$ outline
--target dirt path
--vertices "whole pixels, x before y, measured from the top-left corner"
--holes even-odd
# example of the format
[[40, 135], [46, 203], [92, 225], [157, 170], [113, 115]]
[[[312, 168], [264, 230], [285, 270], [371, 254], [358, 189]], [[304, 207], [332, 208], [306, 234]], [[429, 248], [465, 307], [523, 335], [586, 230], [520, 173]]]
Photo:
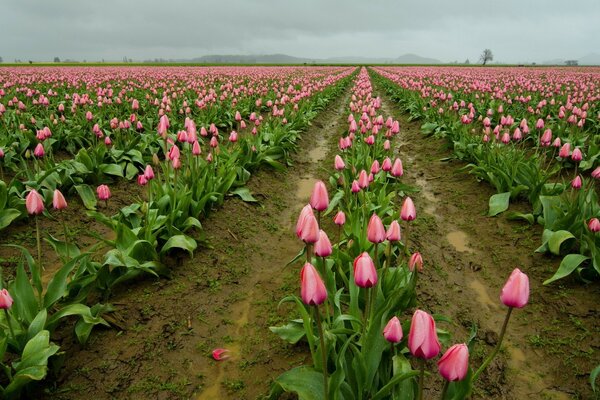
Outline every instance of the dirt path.
[[[415, 240], [426, 264], [425, 272], [419, 282], [419, 303], [432, 312], [451, 317], [455, 325], [442, 327], [454, 333], [455, 342], [467, 340], [472, 322], [479, 327], [477, 349], [473, 357], [478, 360], [496, 344], [498, 332], [507, 310], [499, 301], [500, 290], [512, 270], [517, 266], [529, 275], [531, 284], [530, 305], [513, 314], [507, 337], [505, 349], [484, 375], [477, 386], [476, 398], [521, 399], [568, 399], [593, 397], [588, 382], [589, 371], [600, 362], [598, 351], [600, 347], [600, 316], [596, 303], [600, 288], [598, 284], [586, 287], [577, 282], [565, 281], [559, 285], [544, 287], [541, 282], [551, 276], [557, 267], [557, 261], [534, 253], [541, 236], [539, 228], [508, 221], [504, 217], [492, 218], [486, 217], [488, 198], [495, 192], [484, 183], [477, 183], [472, 176], [457, 170], [465, 164], [439, 161], [450, 155], [443, 142], [421, 135], [419, 122], [410, 123], [386, 96], [381, 88], [374, 87], [383, 100], [381, 112], [400, 120], [401, 128], [399, 153], [405, 165], [407, 183], [417, 185], [421, 191], [414, 196], [418, 216], [415, 230], [411, 232], [411, 241]], [[441, 382], [436, 382], [436, 387], [441, 387]]]
[[[293, 160], [294, 166], [281, 173], [270, 170], [260, 171], [253, 176], [248, 185], [259, 204], [245, 203], [236, 198], [229, 199], [203, 223], [211, 248], [198, 250], [193, 258], [174, 268], [172, 280], [145, 280], [132, 284], [110, 299], [124, 328], [94, 332], [87, 348], [81, 348], [71, 337], [71, 329], [65, 331], [62, 343], [67, 352], [65, 364], [57, 378], [56, 387], [48, 391], [46, 399], [148, 399], [254, 399], [268, 392], [271, 380], [290, 367], [304, 363], [310, 356], [302, 346], [289, 346], [268, 330], [269, 326], [279, 325], [289, 319], [287, 307], [278, 308], [279, 301], [288, 294], [298, 292], [298, 266], [284, 268], [301, 248], [291, 228], [302, 206], [307, 203], [314, 181], [319, 177], [325, 178], [324, 165], [330, 158], [328, 152], [344, 125], [343, 112], [349, 101], [349, 89], [314, 120], [311, 128], [303, 134], [299, 149]], [[215, 362], [210, 353], [216, 348], [227, 348], [232, 356], [225, 361]]]

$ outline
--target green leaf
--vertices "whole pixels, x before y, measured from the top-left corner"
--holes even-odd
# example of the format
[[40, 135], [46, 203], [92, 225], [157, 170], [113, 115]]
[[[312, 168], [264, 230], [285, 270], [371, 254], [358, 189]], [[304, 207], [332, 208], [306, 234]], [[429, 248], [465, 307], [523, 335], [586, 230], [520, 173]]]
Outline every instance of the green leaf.
[[303, 322], [300, 318], [300, 320], [296, 320], [290, 321], [287, 325], [278, 327], [272, 327], [268, 328], [274, 333], [277, 334], [280, 338], [289, 343], [295, 344], [299, 341], [305, 336], [305, 332]]
[[232, 195], [236, 195], [240, 197], [244, 202], [258, 202], [251, 194], [248, 188], [246, 187], [241, 187], [231, 192]]
[[590, 383], [593, 390], [595, 392], [597, 391], [596, 384], [595, 382], [600, 374], [600, 365], [599, 365], [591, 372], [590, 377]]
[[561, 246], [565, 241], [576, 238], [571, 232], [564, 230], [560, 230], [553, 233], [550, 237], [548, 241], [548, 248], [550, 252], [556, 255], [559, 255]]
[[169, 238], [160, 251], [161, 255], [167, 252], [173, 248], [179, 248], [188, 251], [192, 256], [195, 249], [196, 249], [197, 245], [196, 241], [192, 238], [188, 236], [184, 235], [176, 235]]
[[45, 326], [47, 318], [47, 312], [45, 308], [41, 309], [37, 315], [29, 326], [27, 334], [29, 340], [30, 340], [43, 330]]
[[419, 375], [421, 373], [418, 371], [413, 371], [402, 374], [396, 375], [382, 388], [370, 399], [372, 400], [376, 400], [384, 398], [390, 392], [391, 392], [394, 386], [405, 380]]
[[53, 276], [48, 285], [46, 293], [44, 297], [44, 307], [48, 308], [55, 304], [60, 299], [67, 294], [67, 283], [69, 275], [72, 271], [77, 263], [83, 256], [79, 256], [74, 258], [62, 266]]
[[5, 228], [8, 226], [16, 219], [22, 214], [19, 210], [10, 208], [11, 209], [8, 209], [0, 210], [0, 230]]
[[558, 269], [554, 275], [542, 283], [545, 285], [549, 284], [555, 281], [563, 278], [567, 276], [573, 272], [580, 264], [590, 258], [579, 254], [570, 254], [564, 257]]
[[13, 307], [17, 312], [18, 316], [23, 319], [27, 325], [31, 323], [37, 314], [39, 309], [39, 304], [35, 294], [34, 289], [25, 271], [22, 263], [21, 262], [17, 268], [16, 278], [11, 287], [11, 293], [13, 298], [17, 299]]
[[90, 210], [95, 210], [97, 202], [96, 196], [94, 192], [90, 186], [86, 184], [76, 185], [75, 188], [79, 195], [85, 207]]
[[530, 224], [534, 224], [535, 220], [533, 214], [529, 213], [525, 214], [526, 213], [514, 212], [510, 212], [506, 217], [510, 220], [524, 220], [528, 222]]
[[506, 192], [502, 193], [496, 194], [490, 197], [489, 202], [489, 211], [488, 216], [494, 216], [507, 210], [509, 206], [510, 192]]
[[123, 169], [120, 165], [116, 164], [102, 164], [100, 167], [100, 171], [107, 175], [111, 175], [121, 177], [123, 177]]
[[[296, 393], [299, 400], [324, 400], [323, 374], [305, 366], [300, 366], [282, 374], [275, 380], [273, 389], [269, 398], [273, 400], [279, 398], [280, 389], [288, 393]], [[279, 394], [274, 395], [275, 391]]]

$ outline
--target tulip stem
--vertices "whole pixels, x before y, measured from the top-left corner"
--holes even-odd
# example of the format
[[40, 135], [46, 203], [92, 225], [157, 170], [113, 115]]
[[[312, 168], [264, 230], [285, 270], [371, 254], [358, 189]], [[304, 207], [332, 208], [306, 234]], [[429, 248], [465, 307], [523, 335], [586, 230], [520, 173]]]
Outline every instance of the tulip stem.
[[63, 227], [65, 244], [67, 261], [68, 262], [70, 258], [69, 249], [68, 231], [65, 219], [61, 212], [61, 218]]
[[10, 333], [11, 333], [12, 338], [16, 341], [17, 341], [16, 337], [14, 333], [11, 321], [10, 316], [7, 309], [4, 309], [5, 317], [6, 318]]
[[321, 349], [322, 365], [323, 378], [324, 388], [324, 399], [328, 400], [328, 384], [327, 361], [327, 355], [325, 345], [324, 335], [324, 331], [322, 326], [322, 322], [320, 314], [318, 307], [317, 306], [315, 310], [316, 312], [317, 328], [318, 328], [320, 344]]
[[474, 374], [472, 378], [472, 382], [474, 382], [478, 379], [479, 375], [483, 372], [495, 357], [499, 351], [507, 328], [508, 324], [513, 308], [514, 307], [509, 307], [508, 311], [505, 318], [499, 337], [498, 342], [492, 353], [488, 356], [484, 362]]
[[425, 359], [420, 359], [420, 366], [419, 385], [418, 400], [422, 400], [423, 399], [424, 385], [425, 363]]
[[444, 383], [440, 399], [443, 400], [444, 400], [445, 397], [449, 386], [449, 381], [445, 380]]
[[43, 270], [45, 270], [42, 265], [41, 258], [41, 244], [40, 233], [39, 220], [36, 214], [35, 216], [36, 229], [37, 255], [38, 267], [39, 267]]

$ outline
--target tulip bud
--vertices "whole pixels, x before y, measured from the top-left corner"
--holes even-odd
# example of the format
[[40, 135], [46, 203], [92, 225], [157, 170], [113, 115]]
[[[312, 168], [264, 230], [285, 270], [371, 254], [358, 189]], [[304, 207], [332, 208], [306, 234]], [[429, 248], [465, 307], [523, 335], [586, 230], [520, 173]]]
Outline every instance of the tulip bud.
[[389, 321], [385, 327], [383, 333], [384, 338], [389, 342], [394, 343], [398, 343], [402, 340], [403, 336], [402, 327], [398, 318], [394, 315]]
[[588, 229], [589, 227], [590, 231], [595, 233], [600, 231], [600, 222], [598, 218], [591, 218], [588, 224]]
[[468, 372], [469, 353], [467, 345], [463, 343], [464, 344], [457, 344], [449, 348], [439, 361], [437, 362], [440, 374], [446, 381], [460, 381], [464, 379]]
[[415, 270], [415, 267], [419, 273], [420, 272], [421, 272], [423, 268], [423, 262], [421, 254], [418, 252], [414, 252], [411, 256], [409, 260], [408, 267], [411, 272]]
[[319, 181], [315, 182], [312, 194], [311, 193], [310, 204], [311, 206], [318, 211], [325, 211], [329, 204], [328, 194], [327, 189], [323, 181]]
[[325, 302], [327, 298], [327, 291], [321, 277], [313, 265], [309, 263], [306, 263], [301, 270], [301, 297], [303, 302], [307, 305], [312, 305], [317, 306]]
[[338, 211], [334, 218], [334, 223], [339, 226], [345, 225], [346, 219], [345, 215], [343, 211]]
[[10, 309], [13, 303], [13, 300], [10, 294], [7, 290], [8, 289], [3, 289], [1, 290], [0, 291], [0, 309], [2, 309], [6, 310]]
[[27, 211], [31, 215], [38, 215], [42, 213], [45, 209], [43, 199], [39, 193], [33, 188], [26, 197], [25, 203]]
[[319, 239], [315, 244], [314, 251], [316, 256], [321, 257], [327, 257], [332, 254], [332, 246], [328, 237], [326, 233], [322, 229], [319, 232]]
[[64, 197], [61, 192], [57, 189], [55, 189], [53, 195], [53, 207], [55, 210], [59, 210], [66, 209], [67, 207], [67, 203]]
[[384, 226], [381, 220], [378, 215], [374, 213], [371, 217], [368, 224], [367, 231], [367, 237], [370, 242], [375, 244], [380, 243], [386, 240], [386, 234]]
[[416, 210], [413, 202], [411, 198], [407, 196], [403, 203], [401, 210], [401, 219], [405, 221], [411, 221], [415, 219], [416, 217]]
[[505, 284], [502, 290], [500, 298], [503, 304], [509, 307], [523, 308], [528, 303], [529, 295], [529, 283], [528, 276], [522, 272], [517, 268], [515, 268]]
[[370, 256], [367, 252], [364, 252], [356, 258], [353, 263], [354, 271], [355, 284], [359, 287], [363, 288], [367, 288], [372, 287], [376, 285], [378, 280], [377, 272], [374, 265], [373, 261]]
[[435, 322], [432, 316], [421, 310], [416, 310], [412, 318], [408, 342], [408, 346], [411, 353], [416, 357], [426, 359], [430, 359], [436, 357], [440, 351], [440, 344], [438, 340]]

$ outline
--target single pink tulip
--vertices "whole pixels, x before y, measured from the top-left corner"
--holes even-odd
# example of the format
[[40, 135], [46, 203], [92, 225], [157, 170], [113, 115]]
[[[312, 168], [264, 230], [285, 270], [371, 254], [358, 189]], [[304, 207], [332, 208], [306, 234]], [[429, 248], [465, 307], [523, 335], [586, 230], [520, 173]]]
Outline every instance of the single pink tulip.
[[565, 143], [561, 148], [559, 152], [559, 157], [564, 158], [568, 158], [570, 154], [570, 143]]
[[594, 179], [600, 179], [600, 166], [596, 168], [595, 168], [591, 175]]
[[106, 201], [111, 197], [111, 193], [109, 187], [106, 185], [101, 185], [97, 187], [97, 194], [99, 199], [105, 201]]
[[3, 289], [1, 290], [0, 291], [0, 309], [2, 309], [6, 310], [10, 309], [13, 303], [13, 300], [10, 294], [7, 290], [8, 289]]
[[505, 284], [502, 290], [500, 298], [503, 304], [509, 307], [521, 308], [525, 306], [528, 302], [530, 290], [529, 289], [529, 283], [528, 276], [522, 272], [517, 268], [515, 268]]
[[578, 162], [582, 160], [583, 156], [581, 151], [578, 147], [576, 148], [575, 148], [571, 155], [572, 162], [573, 161]]
[[327, 298], [327, 291], [323, 281], [319, 274], [313, 265], [309, 263], [306, 263], [301, 270], [301, 297], [303, 302], [307, 305], [312, 305], [317, 306], [323, 303]]
[[217, 361], [222, 361], [227, 359], [230, 358], [230, 352], [228, 349], [218, 348], [213, 350], [212, 355], [213, 359]]
[[299, 215], [296, 226], [296, 234], [298, 238], [301, 238], [302, 228], [304, 224], [304, 219], [309, 215], [314, 216], [312, 208], [310, 204], [308, 204], [304, 206]]
[[386, 239], [391, 242], [401, 240], [401, 229], [399, 224], [397, 220], [393, 220], [388, 228], [388, 229], [386, 233]]
[[322, 229], [319, 232], [319, 238], [314, 247], [315, 255], [319, 257], [327, 257], [332, 254], [332, 246], [330, 241], [326, 233]]
[[355, 179], [352, 183], [351, 189], [352, 193], [357, 193], [361, 191], [361, 188], [359, 182], [356, 180]]
[[194, 141], [192, 147], [192, 154], [195, 156], [197, 156], [201, 154], [201, 148], [198, 141]]
[[337, 155], [336, 154], [334, 161], [334, 168], [339, 171], [344, 169], [345, 168], [345, 164], [341, 156]]
[[27, 210], [30, 215], [38, 215], [42, 213], [45, 209], [43, 199], [39, 193], [33, 188], [28, 194], [25, 201]]
[[447, 350], [438, 362], [437, 362], [440, 374], [446, 381], [460, 381], [464, 379], [468, 373], [469, 353], [467, 345], [463, 343], [461, 344], [455, 344]]
[[367, 236], [368, 240], [372, 243], [380, 243], [386, 240], [386, 235], [385, 228], [381, 220], [378, 215], [374, 213], [371, 217], [368, 224], [367, 231]]
[[377, 284], [378, 278], [374, 263], [370, 256], [367, 252], [364, 252], [356, 258], [353, 263], [355, 283], [358, 287], [367, 288], [375, 286]]
[[138, 185], [143, 186], [145, 186], [148, 182], [148, 180], [144, 174], [140, 174], [139, 176], [138, 174], [137, 181]]
[[403, 166], [401, 160], [398, 158], [396, 158], [390, 171], [391, 175], [395, 177], [399, 177], [403, 175]]
[[600, 231], [600, 222], [598, 218], [591, 218], [588, 224], [588, 229], [589, 227], [590, 231], [595, 233]]
[[318, 211], [325, 211], [329, 204], [328, 194], [327, 189], [323, 181], [320, 180], [315, 183], [311, 196], [310, 201], [311, 206]]
[[577, 175], [571, 182], [571, 187], [574, 189], [580, 189], [582, 185], [581, 175]]
[[147, 165], [144, 171], [144, 175], [148, 181], [153, 179], [155, 176], [154, 172], [151, 165]]
[[423, 268], [423, 260], [421, 254], [418, 252], [414, 252], [411, 256], [408, 263], [408, 267], [411, 272], [415, 270], [415, 267], [419, 273], [420, 272], [421, 272]]
[[386, 157], [382, 163], [381, 168], [383, 171], [387, 172], [391, 171], [392, 167], [392, 163], [390, 158], [388, 157]]
[[317, 220], [314, 215], [308, 215], [304, 218], [301, 230], [300, 239], [304, 241], [307, 244], [312, 244], [316, 243], [319, 239], [319, 228]]
[[67, 203], [62, 193], [57, 189], [55, 189], [53, 195], [53, 207], [55, 210], [59, 210], [66, 209], [67, 207]]
[[407, 196], [403, 203], [401, 210], [401, 219], [405, 221], [411, 221], [415, 219], [416, 219], [416, 210], [413, 202], [411, 198]]
[[343, 211], [340, 210], [335, 216], [334, 219], [334, 223], [339, 226], [340, 226], [344, 225], [346, 221], [346, 217]]
[[394, 343], [399, 343], [403, 337], [403, 333], [401, 324], [398, 318], [395, 316], [389, 320], [383, 331], [383, 335], [385, 339], [389, 342]]
[[237, 142], [238, 138], [238, 135], [236, 131], [232, 131], [229, 136], [229, 142], [233, 143]]
[[435, 322], [432, 316], [421, 310], [416, 310], [412, 318], [408, 342], [408, 346], [412, 354], [416, 357], [426, 359], [430, 359], [436, 357], [440, 351], [440, 344], [437, 335]]
[[359, 176], [358, 183], [361, 189], [367, 188], [369, 185], [369, 178], [367, 173], [365, 170], [361, 170], [359, 174]]
[[45, 151], [43, 146], [42, 143], [38, 143], [34, 150], [34, 156], [40, 158], [44, 156], [45, 155]]
[[380, 165], [378, 160], [374, 160], [371, 166], [371, 173], [373, 174], [377, 174], [380, 170]]

